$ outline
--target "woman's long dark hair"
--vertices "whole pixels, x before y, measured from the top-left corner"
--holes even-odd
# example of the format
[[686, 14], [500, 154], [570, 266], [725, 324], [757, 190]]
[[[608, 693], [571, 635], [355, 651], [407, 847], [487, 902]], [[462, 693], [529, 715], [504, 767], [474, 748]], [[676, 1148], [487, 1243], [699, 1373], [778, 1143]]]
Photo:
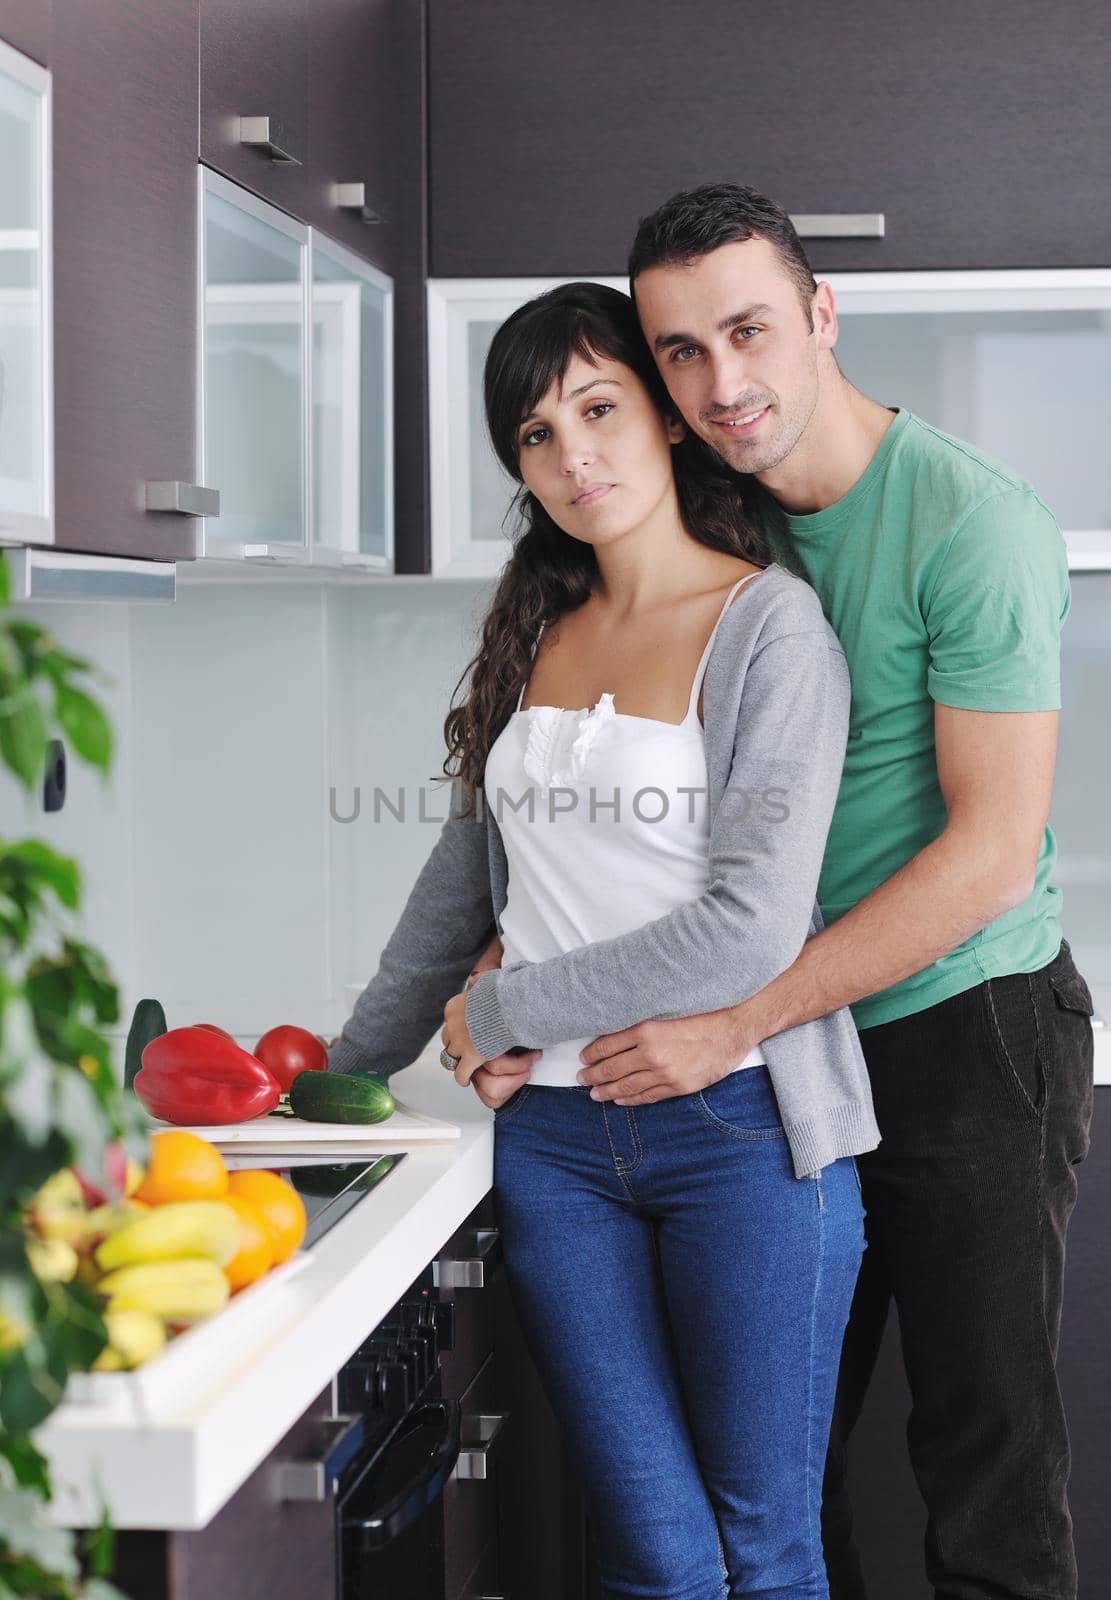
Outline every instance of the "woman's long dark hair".
[[[524, 304], [497, 329], [487, 357], [484, 379], [486, 421], [495, 452], [508, 473], [521, 485], [512, 506], [518, 520], [513, 549], [483, 623], [481, 645], [456, 684], [456, 692], [470, 676], [466, 699], [450, 711], [443, 725], [448, 752], [442, 771], [461, 779], [467, 803], [464, 815], [473, 814], [489, 751], [510, 717], [530, 670], [539, 628], [578, 608], [593, 593], [599, 570], [592, 546], [563, 532], [521, 481], [517, 444], [521, 424], [554, 383], [561, 382], [575, 354], [594, 365], [598, 356], [615, 360], [633, 370], [664, 417], [676, 412], [641, 333], [632, 299], [615, 289], [586, 281], [558, 287]], [[767, 545], [745, 516], [739, 479], [697, 436], [689, 434], [671, 449], [679, 510], [686, 533], [704, 545], [764, 567], [770, 560]]]

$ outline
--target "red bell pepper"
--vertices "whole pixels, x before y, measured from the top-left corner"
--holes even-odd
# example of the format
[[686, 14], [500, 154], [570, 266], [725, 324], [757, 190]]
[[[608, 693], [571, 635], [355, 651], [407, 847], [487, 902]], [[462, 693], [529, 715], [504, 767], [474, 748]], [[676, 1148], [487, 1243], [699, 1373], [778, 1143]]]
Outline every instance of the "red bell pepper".
[[273, 1110], [280, 1103], [280, 1085], [264, 1064], [229, 1039], [201, 1026], [174, 1028], [151, 1041], [142, 1051], [141, 1067], [134, 1080], [134, 1090], [151, 1115], [178, 1125], [215, 1125], [245, 1121]]

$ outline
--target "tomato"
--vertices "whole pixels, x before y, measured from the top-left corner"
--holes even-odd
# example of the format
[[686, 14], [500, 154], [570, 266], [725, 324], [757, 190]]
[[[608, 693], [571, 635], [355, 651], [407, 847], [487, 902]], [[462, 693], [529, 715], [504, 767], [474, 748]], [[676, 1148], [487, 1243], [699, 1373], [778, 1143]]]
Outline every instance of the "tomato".
[[294, 1025], [279, 1025], [269, 1030], [259, 1040], [254, 1053], [278, 1081], [284, 1094], [288, 1092], [293, 1080], [300, 1072], [308, 1070], [326, 1070], [328, 1061], [327, 1049], [313, 1033]]

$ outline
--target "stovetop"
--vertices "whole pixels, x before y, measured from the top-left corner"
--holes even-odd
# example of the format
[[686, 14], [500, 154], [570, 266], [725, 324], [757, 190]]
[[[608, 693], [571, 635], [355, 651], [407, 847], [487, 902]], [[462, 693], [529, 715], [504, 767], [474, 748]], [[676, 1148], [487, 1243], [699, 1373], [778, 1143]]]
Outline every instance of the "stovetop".
[[[310, 1248], [339, 1220], [389, 1176], [406, 1157], [407, 1151], [378, 1153], [371, 1159], [362, 1158], [337, 1162], [327, 1157], [282, 1155], [268, 1159], [277, 1163], [267, 1167], [293, 1186], [302, 1197], [309, 1224], [301, 1248]], [[230, 1170], [263, 1168], [263, 1157], [224, 1151], [225, 1164]]]

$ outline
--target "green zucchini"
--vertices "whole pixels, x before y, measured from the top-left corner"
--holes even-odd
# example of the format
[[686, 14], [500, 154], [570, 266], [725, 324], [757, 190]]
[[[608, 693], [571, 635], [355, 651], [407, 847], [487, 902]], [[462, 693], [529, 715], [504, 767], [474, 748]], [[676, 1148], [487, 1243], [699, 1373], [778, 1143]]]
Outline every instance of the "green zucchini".
[[300, 1072], [294, 1079], [289, 1092], [290, 1108], [296, 1116], [309, 1121], [358, 1124], [381, 1123], [392, 1115], [396, 1104], [384, 1078], [365, 1074], [345, 1074], [314, 1070]]
[[124, 1087], [130, 1089], [140, 1068], [142, 1053], [148, 1044], [169, 1031], [164, 1010], [160, 1002], [150, 997], [139, 1001], [136, 1006], [125, 1046]]

